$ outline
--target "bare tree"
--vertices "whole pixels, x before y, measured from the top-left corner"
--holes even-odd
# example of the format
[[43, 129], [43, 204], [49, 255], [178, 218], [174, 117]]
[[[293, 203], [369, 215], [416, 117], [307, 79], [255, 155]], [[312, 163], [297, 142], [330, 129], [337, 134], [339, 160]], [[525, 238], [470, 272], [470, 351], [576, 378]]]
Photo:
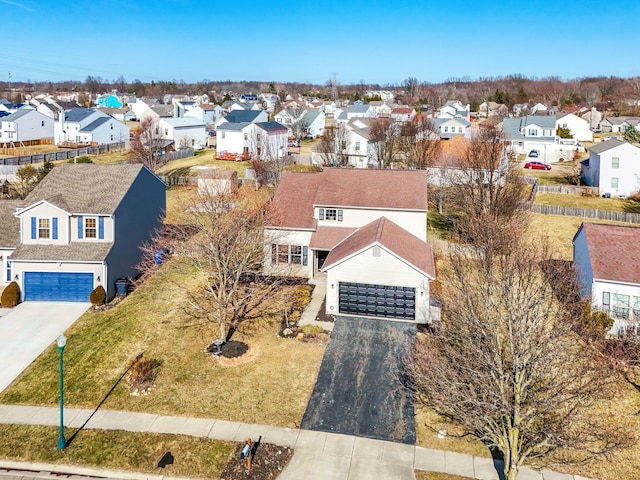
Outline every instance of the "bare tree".
[[304, 137], [306, 125], [304, 124], [303, 120], [306, 110], [299, 108], [286, 109], [291, 118], [293, 122], [289, 126], [292, 135], [295, 139], [299, 141]]
[[184, 224], [167, 226], [162, 233], [157, 234], [152, 244], [144, 246], [145, 258], [139, 267], [142, 271], [162, 273], [163, 269], [158, 269], [157, 260], [159, 252], [173, 252], [175, 264], [173, 271], [182, 271], [189, 278], [196, 279], [187, 285], [179, 284], [184, 289], [185, 309], [190, 318], [209, 321], [216, 326], [215, 338], [228, 341], [240, 324], [258, 319], [268, 307], [268, 301], [282, 284], [288, 273], [287, 265], [282, 265], [269, 276], [263, 275], [263, 264], [267, 245], [279, 242], [265, 231], [265, 226], [273, 223], [268, 203], [269, 195], [266, 190], [255, 191], [246, 189], [233, 193], [212, 189], [202, 195], [192, 198], [181, 219]]
[[397, 152], [398, 139], [400, 132], [400, 125], [394, 120], [387, 118], [377, 118], [371, 124], [370, 129], [369, 140], [373, 147], [378, 165], [380, 168], [390, 168]]
[[[523, 236], [509, 236], [506, 240], [498, 235], [499, 229], [487, 228], [484, 243], [492, 242], [498, 244], [491, 262], [481, 261], [485, 251], [472, 245], [454, 245], [448, 258], [450, 267], [440, 273], [444, 278], [442, 325], [418, 340], [413, 361], [407, 361], [409, 383], [419, 403], [433, 409], [503, 455], [506, 480], [516, 480], [519, 470], [526, 462], [534, 459], [539, 463], [586, 460], [629, 444], [629, 439], [619, 431], [619, 427], [591, 410], [610, 395], [616, 377], [608, 366], [586, 343], [581, 343], [573, 332], [563, 304], [557, 301], [542, 262], [547, 257], [537, 243], [522, 240]], [[483, 234], [478, 228], [473, 234]]]
[[133, 129], [130, 144], [130, 159], [135, 162], [140, 163], [146, 166], [151, 170], [155, 172], [159, 165], [164, 143], [157, 120], [151, 117], [144, 117], [141, 121], [138, 127]]
[[416, 169], [423, 169], [434, 164], [435, 161], [439, 158], [442, 151], [442, 143], [433, 121], [423, 115], [417, 115], [413, 121], [404, 123], [401, 128], [398, 148], [404, 158], [406, 164], [409, 168]]
[[409, 97], [413, 97], [417, 95], [417, 90], [419, 86], [419, 82], [417, 78], [415, 77], [408, 77], [403, 81], [403, 85], [405, 89], [406, 93]]
[[278, 184], [284, 167], [289, 163], [289, 158], [287, 152], [287, 139], [286, 130], [272, 129], [274, 127], [268, 127], [265, 129], [255, 124], [247, 137], [247, 142], [248, 148], [251, 158], [251, 165], [255, 172], [258, 181], [260, 185], [271, 185], [273, 186]]
[[351, 144], [350, 135], [348, 130], [344, 123], [340, 123], [335, 127], [329, 127], [325, 128], [323, 136], [318, 144], [317, 149], [325, 165], [346, 166], [349, 162], [349, 149]]

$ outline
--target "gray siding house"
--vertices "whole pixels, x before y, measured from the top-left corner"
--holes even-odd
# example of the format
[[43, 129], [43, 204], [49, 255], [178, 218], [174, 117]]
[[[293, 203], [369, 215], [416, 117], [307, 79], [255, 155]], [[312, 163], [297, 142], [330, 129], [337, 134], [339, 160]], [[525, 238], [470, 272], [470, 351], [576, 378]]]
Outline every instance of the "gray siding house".
[[[64, 164], [53, 169], [12, 214], [13, 220], [6, 218], [0, 219], [0, 224], [17, 222], [17, 239], [5, 239], [3, 243], [17, 245], [3, 264], [3, 279], [16, 281], [21, 289], [23, 301], [88, 301], [90, 292], [99, 285], [104, 286], [109, 299], [115, 295], [115, 281], [122, 277], [134, 277], [137, 273], [135, 268], [142, 256], [140, 246], [151, 238], [155, 230], [161, 226], [161, 217], [166, 206], [165, 184], [147, 168], [141, 165], [116, 165]], [[7, 216], [7, 209], [0, 209], [0, 214]]]

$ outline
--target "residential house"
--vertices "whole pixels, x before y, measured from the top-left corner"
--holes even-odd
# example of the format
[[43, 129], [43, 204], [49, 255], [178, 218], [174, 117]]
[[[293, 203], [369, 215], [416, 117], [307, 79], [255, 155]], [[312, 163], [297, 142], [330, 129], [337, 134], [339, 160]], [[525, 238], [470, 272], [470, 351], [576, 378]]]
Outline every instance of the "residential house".
[[199, 150], [206, 148], [207, 135], [204, 123], [200, 120], [195, 118], [184, 117], [182, 118], [160, 118], [157, 122], [157, 127], [160, 131], [161, 138], [164, 140], [170, 140], [174, 142], [174, 146], [176, 150], [187, 148], [192, 148]]
[[91, 109], [79, 107], [64, 112], [64, 117], [61, 112], [58, 119], [54, 124], [54, 140], [56, 144], [66, 143], [77, 144], [107, 144], [121, 142], [127, 143], [129, 140], [130, 131], [129, 127], [110, 116], [97, 109]]
[[531, 107], [530, 110], [530, 115], [546, 115], [547, 113], [547, 106], [541, 103], [537, 103]]
[[433, 120], [435, 129], [438, 132], [441, 139], [449, 139], [460, 136], [464, 136], [466, 138], [471, 138], [471, 123], [463, 118], [455, 117], [450, 118], [437, 118]]
[[484, 117], [501, 116], [508, 116], [508, 108], [506, 105], [498, 103], [491, 101], [488, 102], [484, 101], [479, 106], [479, 115]]
[[372, 101], [368, 104], [375, 109], [376, 115], [378, 117], [385, 117], [389, 118], [394, 107], [392, 107], [389, 103], [382, 101]]
[[135, 113], [127, 108], [99, 108], [100, 111], [108, 115], [121, 122], [136, 121]]
[[415, 109], [411, 107], [396, 107], [391, 111], [390, 116], [391, 120], [402, 123], [409, 122], [413, 120], [417, 113]]
[[32, 108], [22, 108], [6, 116], [0, 117], [0, 144], [13, 143], [19, 144], [21, 142], [44, 139], [46, 138], [50, 139], [54, 137], [54, 120]]
[[620, 116], [618, 117], [608, 117], [604, 118], [601, 122], [601, 127], [604, 132], [619, 133], [624, 133], [626, 129], [630, 126], [640, 129], [640, 117], [624, 116]]
[[555, 116], [527, 115], [523, 117], [513, 118], [504, 118], [502, 124], [503, 131], [512, 151], [516, 153], [528, 153], [531, 149], [536, 149], [542, 152], [547, 149], [551, 152], [557, 150], [556, 123]]
[[341, 113], [336, 117], [334, 111], [334, 118], [339, 122], [345, 123], [354, 118], [376, 118], [376, 112], [374, 108], [370, 105], [366, 104], [355, 104], [349, 106]]
[[183, 114], [185, 118], [194, 118], [204, 123], [213, 130], [215, 122], [222, 117], [222, 107], [218, 105], [214, 104], [200, 104], [196, 106]]
[[275, 121], [287, 127], [290, 127], [297, 122], [301, 121], [303, 116], [306, 114], [307, 110], [305, 109], [293, 108], [295, 109], [284, 109], [274, 115], [274, 121]]
[[152, 105], [136, 117], [141, 121], [147, 118], [155, 119], [168, 118], [172, 118], [174, 114], [174, 109], [173, 105], [169, 104], [163, 104], [160, 103]]
[[251, 123], [264, 122], [268, 121], [268, 116], [266, 112], [261, 110], [232, 110], [227, 114], [220, 118], [216, 123], [216, 129], [224, 123]]
[[105, 94], [107, 95], [102, 95], [97, 98], [96, 105], [103, 108], [122, 108], [124, 105], [120, 99], [116, 95], [110, 94]]
[[636, 333], [640, 322], [640, 269], [637, 268], [640, 263], [640, 227], [583, 222], [573, 239], [573, 261], [576, 269], [580, 294], [582, 298], [591, 302], [593, 308], [607, 312], [615, 322], [608, 333], [616, 335], [622, 334], [631, 327]]
[[470, 120], [470, 104], [463, 105], [461, 102], [456, 100], [457, 101], [449, 101], [440, 109], [436, 115], [436, 118], [462, 118], [469, 122]]
[[218, 159], [231, 160], [245, 160], [249, 159], [250, 137], [253, 131], [252, 123], [248, 122], [224, 122], [216, 127], [216, 140], [217, 144], [216, 151], [216, 155]]
[[303, 134], [307, 137], [315, 138], [324, 134], [324, 132], [326, 121], [325, 115], [322, 111], [318, 110], [308, 111], [303, 115], [302, 120], [303, 130]]
[[286, 126], [274, 121], [268, 122], [260, 122], [252, 124], [253, 132], [253, 139], [251, 139], [249, 150], [253, 158], [271, 160], [285, 158], [288, 154], [288, 141], [289, 131]]
[[590, 128], [594, 130], [601, 128], [601, 122], [603, 117], [602, 112], [599, 112], [594, 106], [589, 109], [585, 107], [585, 108], [581, 109], [579, 113], [580, 116], [589, 123]]
[[246, 160], [250, 158], [258, 158], [271, 159], [282, 158], [288, 154], [288, 128], [277, 122], [260, 122], [256, 123], [242, 122], [226, 122], [219, 125], [217, 131], [217, 158], [229, 160]]
[[326, 275], [326, 313], [332, 314], [387, 318], [422, 323], [430, 322], [429, 299], [429, 282], [435, 279], [435, 273], [432, 250], [426, 242], [427, 186], [426, 172], [418, 170], [332, 169], [317, 173], [284, 172], [273, 201], [277, 220], [265, 230], [266, 251], [265, 270], [270, 273], [284, 266], [289, 268], [287, 274], [311, 279]]
[[589, 122], [578, 116], [573, 113], [561, 113], [556, 116], [556, 129], [560, 127], [569, 129], [573, 138], [579, 141], [584, 141], [593, 142], [593, 133], [590, 128]]
[[581, 176], [584, 183], [589, 186], [598, 187], [601, 195], [626, 197], [640, 190], [640, 148], [626, 142], [614, 138], [595, 145], [589, 149], [589, 158], [581, 162]]
[[109, 298], [114, 297], [116, 280], [123, 277], [135, 277], [142, 254], [140, 248], [162, 224], [161, 217], [165, 209], [166, 185], [147, 168], [139, 164], [98, 165], [65, 163], [54, 168], [16, 209], [14, 205], [0, 207], [0, 244], [2, 260], [0, 271], [2, 282], [15, 281], [19, 284], [23, 301], [72, 301], [87, 302], [91, 291], [99, 285], [104, 287]]

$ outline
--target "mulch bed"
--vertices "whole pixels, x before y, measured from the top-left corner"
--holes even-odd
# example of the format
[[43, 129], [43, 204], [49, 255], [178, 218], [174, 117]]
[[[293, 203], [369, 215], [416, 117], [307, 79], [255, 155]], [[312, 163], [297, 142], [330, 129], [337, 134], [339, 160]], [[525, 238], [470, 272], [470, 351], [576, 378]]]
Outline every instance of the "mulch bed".
[[[245, 342], [231, 340], [224, 343], [221, 347], [219, 355], [226, 358], [238, 358], [245, 354], [249, 349], [249, 347]], [[217, 348], [214, 341], [206, 350], [210, 353], [215, 353], [217, 350]]]
[[246, 460], [240, 459], [240, 453], [245, 444], [239, 444], [235, 450], [233, 456], [226, 465], [220, 476], [220, 480], [243, 480], [247, 479], [258, 480], [273, 480], [277, 478], [288, 463], [293, 455], [293, 449], [291, 448], [267, 443], [260, 443], [254, 446], [255, 451], [251, 465], [251, 471], [246, 470], [247, 465]]
[[326, 297], [323, 301], [315, 320], [317, 321], [330, 322], [335, 322], [335, 315], [331, 315], [326, 313]]

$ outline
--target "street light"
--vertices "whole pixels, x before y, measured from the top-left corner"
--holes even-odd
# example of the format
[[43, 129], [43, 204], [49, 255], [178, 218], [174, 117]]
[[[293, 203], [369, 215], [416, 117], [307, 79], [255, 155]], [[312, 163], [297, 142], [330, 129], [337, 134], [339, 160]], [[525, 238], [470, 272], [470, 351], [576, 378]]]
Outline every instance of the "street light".
[[60, 396], [59, 394], [60, 402], [60, 429], [58, 443], [58, 449], [63, 450], [66, 446], [66, 441], [64, 435], [63, 404], [64, 406], [63, 381], [63, 351], [66, 344], [67, 339], [62, 333], [57, 339], [57, 345], [59, 352], [59, 383]]

